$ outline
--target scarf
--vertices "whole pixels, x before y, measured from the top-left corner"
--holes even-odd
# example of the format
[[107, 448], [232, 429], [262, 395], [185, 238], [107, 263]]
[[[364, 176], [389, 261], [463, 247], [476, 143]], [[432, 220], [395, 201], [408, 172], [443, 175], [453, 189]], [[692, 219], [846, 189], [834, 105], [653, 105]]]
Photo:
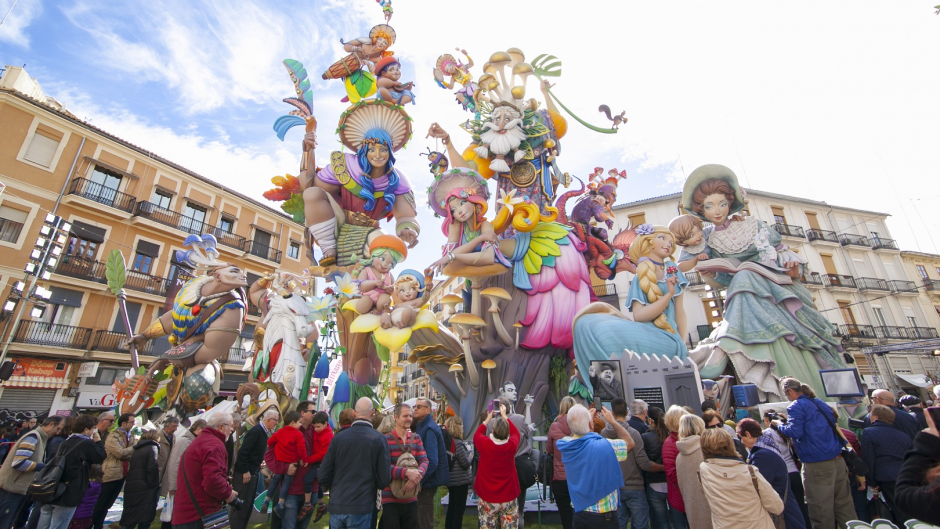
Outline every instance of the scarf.
[[566, 470], [569, 491], [575, 512], [580, 512], [593, 505], [614, 491], [618, 491], [624, 482], [619, 462], [609, 441], [592, 432], [581, 437], [560, 439], [556, 444], [562, 456], [562, 461]]

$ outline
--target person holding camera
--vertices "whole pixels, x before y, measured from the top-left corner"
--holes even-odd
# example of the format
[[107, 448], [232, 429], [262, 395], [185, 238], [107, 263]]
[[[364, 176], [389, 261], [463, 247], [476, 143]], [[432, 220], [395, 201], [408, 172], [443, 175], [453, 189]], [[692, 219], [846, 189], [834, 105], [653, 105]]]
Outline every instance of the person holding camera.
[[243, 501], [238, 499], [238, 494], [232, 489], [227, 478], [228, 468], [228, 456], [224, 440], [232, 434], [234, 426], [232, 416], [228, 414], [217, 414], [208, 418], [207, 425], [187, 448], [181, 459], [177, 479], [177, 491], [175, 495], [172, 523], [175, 529], [203, 529], [203, 518], [223, 510], [223, 502], [231, 504], [236, 509], [242, 508]]
[[783, 378], [781, 387], [790, 403], [787, 408], [788, 421], [784, 423], [778, 420], [771, 421], [771, 427], [793, 440], [797, 454], [802, 462], [802, 479], [807, 500], [809, 514], [813, 527], [829, 528], [834, 526], [845, 527], [847, 522], [855, 518], [855, 511], [849, 487], [847, 466], [841, 457], [843, 439], [834, 432], [834, 423], [826, 414], [831, 413], [829, 406], [817, 398], [813, 389], [794, 378]]

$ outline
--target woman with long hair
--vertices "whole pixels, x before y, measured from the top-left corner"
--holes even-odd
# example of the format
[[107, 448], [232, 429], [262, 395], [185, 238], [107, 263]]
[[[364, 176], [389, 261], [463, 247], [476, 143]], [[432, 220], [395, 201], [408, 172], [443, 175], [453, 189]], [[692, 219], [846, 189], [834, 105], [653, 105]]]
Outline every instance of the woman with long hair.
[[940, 433], [931, 413], [926, 413], [925, 418], [929, 427], [915, 436], [912, 449], [906, 453], [896, 482], [895, 502], [899, 510], [906, 515], [931, 524], [940, 525]]
[[450, 469], [448, 488], [449, 498], [445, 522], [445, 529], [458, 529], [462, 526], [469, 486], [473, 481], [471, 450], [470, 444], [464, 441], [464, 431], [462, 419], [458, 416], [448, 417], [445, 423], [446, 431], [450, 434], [454, 444], [453, 465]]
[[680, 407], [673, 404], [666, 412], [664, 416], [664, 424], [669, 433], [662, 446], [662, 459], [666, 477], [668, 503], [670, 508], [669, 517], [674, 529], [688, 529], [687, 512], [682, 493], [679, 486], [677, 468], [676, 464], [679, 453], [677, 446], [679, 426], [681, 418], [690, 413]]
[[561, 401], [558, 415], [553, 423], [549, 426], [547, 452], [553, 456], [553, 471], [551, 489], [555, 499], [563, 529], [571, 529], [574, 513], [568, 488], [564, 465], [562, 461], [561, 452], [555, 447], [558, 440], [572, 435], [567, 419], [567, 413], [576, 402], [572, 396], [565, 396]]
[[787, 529], [806, 529], [806, 523], [795, 494], [792, 491], [786, 462], [781, 456], [773, 434], [777, 432], [771, 429], [762, 430], [760, 424], [752, 419], [742, 419], [737, 426], [737, 434], [743, 444], [748, 449], [747, 463], [756, 467], [785, 503], [784, 517]]
[[701, 449], [700, 437], [706, 429], [704, 421], [696, 415], [688, 414], [681, 417], [679, 422], [677, 448], [679, 452], [676, 461], [676, 466], [678, 485], [681, 491], [690, 529], [712, 529], [712, 518], [708, 500], [705, 495], [697, 473], [699, 465], [704, 459]]
[[[650, 522], [652, 529], [670, 529], [669, 517], [667, 505], [667, 485], [665, 472], [646, 472], [646, 490], [647, 500], [650, 507]], [[647, 420], [650, 430], [642, 435], [644, 449], [650, 461], [663, 465], [663, 444], [669, 436], [669, 431], [666, 427], [664, 418], [665, 412], [656, 407], [650, 407], [647, 412]]]
[[716, 529], [736, 529], [746, 527], [750, 529], [775, 529], [771, 515], [780, 515], [784, 510], [783, 501], [768, 481], [762, 476], [760, 471], [740, 459], [734, 447], [732, 436], [722, 429], [710, 429], [701, 434], [700, 445], [704, 460], [698, 467], [702, 489], [710, 507], [711, 525]]

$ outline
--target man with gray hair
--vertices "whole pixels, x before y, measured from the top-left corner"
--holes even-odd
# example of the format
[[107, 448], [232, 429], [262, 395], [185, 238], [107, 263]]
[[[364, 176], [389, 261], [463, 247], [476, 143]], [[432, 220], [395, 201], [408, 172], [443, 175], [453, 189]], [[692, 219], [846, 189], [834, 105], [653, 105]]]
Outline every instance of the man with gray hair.
[[[267, 441], [274, 431], [280, 419], [280, 414], [277, 407], [268, 407], [262, 414], [257, 424], [246, 432], [244, 439], [237, 453], [233, 469], [232, 486], [239, 496], [249, 501], [253, 500], [257, 487], [261, 466], [267, 447]], [[240, 510], [232, 510], [230, 514], [230, 525], [232, 529], [243, 529], [247, 528], [252, 509], [244, 508]]]
[[[879, 389], [873, 392], [871, 399], [873, 405], [882, 405], [891, 409], [895, 414], [895, 420], [892, 426], [896, 429], [908, 435], [912, 441], [919, 431], [917, 421], [912, 415], [896, 406], [895, 397], [889, 390]], [[871, 426], [871, 419], [869, 413], [864, 418], [865, 429]]]
[[568, 411], [567, 418], [572, 434], [557, 441], [556, 446], [561, 453], [565, 468], [569, 491], [574, 508], [573, 528], [619, 529], [618, 514], [620, 488], [624, 484], [619, 462], [627, 460], [630, 449], [635, 448], [634, 440], [624, 427], [616, 421], [610, 410], [602, 408], [603, 419], [616, 431], [617, 439], [606, 439], [593, 432], [593, 421], [597, 411], [577, 404]]
[[648, 405], [645, 401], [638, 399], [634, 399], [630, 405], [631, 416], [627, 421], [632, 428], [642, 435], [650, 430], [649, 426], [647, 424]]
[[387, 442], [384, 436], [375, 430], [371, 422], [374, 411], [372, 400], [363, 396], [355, 405], [356, 418], [350, 426], [336, 433], [321, 464], [318, 476], [321, 486], [330, 491], [330, 501], [328, 508], [330, 515], [330, 528], [335, 529], [364, 529], [369, 527], [376, 501], [377, 491], [385, 488], [391, 480], [391, 467]]
[[[165, 416], [163, 423], [163, 427], [160, 438], [159, 444], [158, 467], [158, 471], [161, 484], [163, 483], [167, 465], [171, 451], [175, 441], [175, 433], [180, 423], [179, 417], [173, 416]], [[162, 487], [161, 494], [166, 496], [166, 490]]]

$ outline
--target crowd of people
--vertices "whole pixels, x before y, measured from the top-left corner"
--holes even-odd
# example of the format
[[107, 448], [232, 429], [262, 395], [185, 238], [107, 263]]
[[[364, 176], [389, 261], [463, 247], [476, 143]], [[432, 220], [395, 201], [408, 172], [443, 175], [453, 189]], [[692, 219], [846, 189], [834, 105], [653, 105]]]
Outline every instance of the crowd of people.
[[[379, 413], [365, 397], [339, 414], [335, 432], [328, 415], [306, 400], [282, 416], [277, 406], [264, 407], [236, 445], [234, 416], [212, 413], [181, 432], [178, 418], [166, 417], [160, 428], [134, 433], [134, 415], [110, 413], [65, 418], [54, 416], [20, 427], [0, 468], [0, 529], [100, 529], [122, 491], [121, 528], [149, 529], [159, 514], [164, 529], [202, 529], [227, 516], [232, 529], [247, 529], [257, 491], [267, 489], [260, 511], [272, 510], [271, 525], [274, 529], [304, 529], [328, 514], [330, 528], [433, 528], [436, 503], [446, 495], [445, 529], [462, 527], [468, 497], [472, 488], [481, 528], [523, 528], [526, 492], [540, 469], [531, 441], [533, 430], [505, 397], [495, 400], [474, 432], [465, 431], [460, 417], [432, 414], [435, 404], [426, 398]], [[565, 396], [548, 431], [542, 479], [547, 481], [564, 528], [703, 529], [735, 528], [788, 529], [845, 527], [849, 520], [888, 519], [900, 527], [910, 518], [940, 524], [940, 433], [918, 398], [907, 394], [899, 401], [887, 390], [876, 390], [859, 436], [838, 426], [839, 414], [797, 379], [783, 379], [782, 387], [789, 401], [785, 413], [767, 412], [761, 422], [748, 418], [735, 422], [723, 419], [712, 401], [703, 402], [700, 414], [687, 407], [672, 406], [664, 411], [639, 400], [614, 399], [608, 404], [591, 409]], [[31, 485], [48, 467], [62, 468], [53, 499], [31, 501]]]

